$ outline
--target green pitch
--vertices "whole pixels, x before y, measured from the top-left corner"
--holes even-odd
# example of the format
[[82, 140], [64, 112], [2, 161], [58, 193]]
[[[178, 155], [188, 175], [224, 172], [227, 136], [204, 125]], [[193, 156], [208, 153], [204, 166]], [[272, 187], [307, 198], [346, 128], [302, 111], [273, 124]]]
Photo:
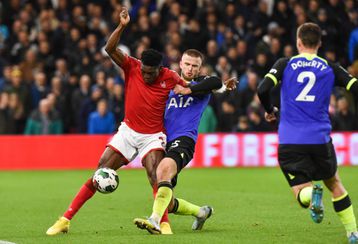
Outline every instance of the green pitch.
[[[201, 232], [191, 232], [192, 217], [170, 215], [174, 236], [152, 236], [142, 230], [137, 229], [131, 221], [136, 217], [148, 216], [151, 212], [152, 194], [146, 179], [145, 171], [139, 170], [131, 170], [119, 171], [120, 185], [114, 193], [107, 195], [97, 193], [84, 207], [72, 221], [69, 233], [51, 237], [45, 235], [46, 231], [66, 209], [79, 188], [93, 171], [60, 171], [0, 172], [0, 240], [18, 243], [105, 243], [212, 243], [315, 243], [346, 243], [345, 232], [333, 210], [328, 191], [324, 191], [324, 201], [326, 208], [325, 218], [321, 224], [316, 224], [311, 221], [308, 211], [300, 208], [296, 202], [283, 176], [278, 168], [253, 169], [191, 169], [182, 172], [175, 194], [200, 205], [209, 204], [215, 208], [215, 214], [208, 221]], [[358, 167], [340, 168], [341, 177], [350, 195], [358, 217], [358, 186], [357, 181]]]

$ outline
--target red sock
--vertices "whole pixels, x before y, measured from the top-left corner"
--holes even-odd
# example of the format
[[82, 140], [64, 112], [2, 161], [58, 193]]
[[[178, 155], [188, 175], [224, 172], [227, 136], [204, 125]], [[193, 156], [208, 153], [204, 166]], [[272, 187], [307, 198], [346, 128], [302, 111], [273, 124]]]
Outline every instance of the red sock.
[[96, 190], [92, 182], [92, 178], [91, 178], [86, 181], [86, 182], [80, 189], [79, 191], [73, 200], [68, 209], [64, 214], [63, 216], [68, 219], [71, 220], [74, 216], [87, 200], [88, 200], [95, 194]]
[[163, 215], [160, 223], [165, 222], [169, 223], [168, 210], [169, 209], [166, 209]]
[[[165, 222], [169, 223], [168, 210], [167, 208], [164, 213], [160, 222], [160, 223]], [[153, 194], [154, 198], [156, 197], [157, 189], [157, 188], [155, 185], [153, 188]]]

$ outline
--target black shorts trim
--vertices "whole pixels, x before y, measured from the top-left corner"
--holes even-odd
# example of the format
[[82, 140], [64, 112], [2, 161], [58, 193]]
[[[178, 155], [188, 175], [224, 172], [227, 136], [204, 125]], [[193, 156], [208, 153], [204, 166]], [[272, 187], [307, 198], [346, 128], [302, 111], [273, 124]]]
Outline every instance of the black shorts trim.
[[290, 186], [293, 186], [313, 181], [329, 179], [334, 176], [337, 170], [337, 161], [334, 147], [331, 141], [326, 144], [280, 144], [278, 148], [278, 159], [280, 167]]
[[172, 183], [173, 187], [176, 185], [177, 181], [177, 176], [180, 172], [192, 159], [194, 154], [195, 148], [195, 141], [191, 138], [186, 136], [182, 136], [175, 139], [167, 143], [167, 152], [165, 156], [165, 157], [173, 159], [176, 163], [177, 167], [177, 172], [176, 176], [172, 179]]

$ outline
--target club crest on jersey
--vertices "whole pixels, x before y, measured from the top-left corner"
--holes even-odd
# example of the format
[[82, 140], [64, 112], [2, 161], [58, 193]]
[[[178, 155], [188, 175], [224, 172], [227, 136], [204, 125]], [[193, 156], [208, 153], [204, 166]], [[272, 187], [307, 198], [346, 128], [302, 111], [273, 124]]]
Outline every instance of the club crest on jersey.
[[166, 84], [165, 81], [162, 81], [161, 80], [160, 85], [162, 88], [166, 88]]

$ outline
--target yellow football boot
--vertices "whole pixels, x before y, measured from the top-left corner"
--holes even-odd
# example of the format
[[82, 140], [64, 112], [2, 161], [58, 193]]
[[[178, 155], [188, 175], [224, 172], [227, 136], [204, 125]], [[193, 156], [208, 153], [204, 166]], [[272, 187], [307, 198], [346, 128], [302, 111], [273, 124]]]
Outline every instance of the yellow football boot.
[[166, 235], [170, 235], [174, 233], [172, 232], [170, 224], [167, 222], [163, 222], [160, 224], [161, 234]]
[[67, 233], [69, 229], [70, 225], [70, 220], [69, 220], [64, 217], [60, 217], [59, 220], [56, 221], [54, 225], [49, 228], [46, 233], [48, 235], [53, 236], [51, 235], [56, 235], [60, 233]]

